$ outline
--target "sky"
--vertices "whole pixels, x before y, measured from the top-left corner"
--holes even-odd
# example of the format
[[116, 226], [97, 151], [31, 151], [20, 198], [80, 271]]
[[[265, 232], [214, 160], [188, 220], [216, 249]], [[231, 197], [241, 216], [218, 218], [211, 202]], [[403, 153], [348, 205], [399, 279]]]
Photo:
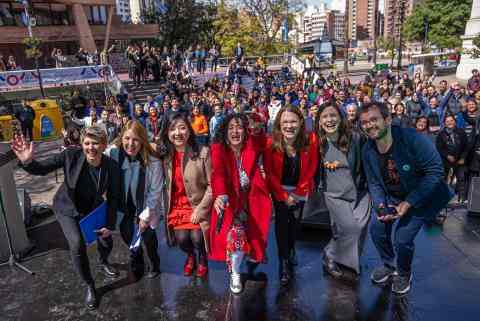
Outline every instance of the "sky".
[[[305, 0], [305, 3], [310, 6], [311, 5], [318, 5], [322, 2], [325, 2], [330, 9], [333, 9], [343, 11], [345, 10], [345, 0]], [[379, 5], [380, 11], [383, 11], [383, 4], [384, 0], [379, 0]]]

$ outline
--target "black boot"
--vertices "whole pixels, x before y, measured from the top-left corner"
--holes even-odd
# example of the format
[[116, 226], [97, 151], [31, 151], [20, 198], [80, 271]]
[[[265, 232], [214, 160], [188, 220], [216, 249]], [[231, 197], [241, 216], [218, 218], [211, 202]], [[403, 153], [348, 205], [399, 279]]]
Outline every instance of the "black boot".
[[290, 252], [289, 263], [292, 266], [296, 266], [298, 265], [298, 261], [295, 249], [294, 247]]
[[289, 283], [292, 276], [291, 273], [291, 268], [288, 259], [284, 259], [281, 261], [280, 268], [280, 274], [279, 272], [280, 278], [280, 282], [282, 286], [286, 286]]
[[86, 306], [89, 310], [93, 310], [97, 308], [98, 306], [98, 300], [96, 292], [95, 287], [94, 285], [88, 285], [86, 293], [85, 302]]
[[332, 277], [337, 279], [342, 277], [343, 275], [343, 273], [339, 267], [336, 263], [336, 262], [326, 256], [324, 256], [323, 261], [323, 265], [324, 271], [332, 276]]

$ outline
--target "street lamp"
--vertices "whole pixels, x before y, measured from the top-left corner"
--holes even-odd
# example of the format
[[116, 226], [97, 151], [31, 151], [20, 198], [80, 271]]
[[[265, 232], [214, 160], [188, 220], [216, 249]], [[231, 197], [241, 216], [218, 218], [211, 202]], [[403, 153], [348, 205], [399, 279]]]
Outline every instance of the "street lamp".
[[344, 40], [344, 74], [348, 74], [348, 60], [349, 40], [349, 1], [351, 0], [344, 0], [346, 1], [345, 12], [345, 17], [344, 21], [345, 25]]
[[405, 15], [405, 4], [404, 0], [400, 0], [399, 5], [399, 42], [398, 55], [398, 59], [397, 68], [398, 74], [400, 74], [402, 69], [402, 49], [403, 41], [402, 32]]
[[[32, 44], [34, 43], [34, 40], [32, 28], [32, 21], [28, 12], [29, 4], [28, 0], [22, 0], [18, 1], [21, 2], [24, 8], [25, 21], [27, 26], [28, 34]], [[36, 73], [37, 71], [39, 86], [42, 98], [45, 98], [45, 95], [43, 87], [41, 74], [40, 72], [38, 60], [39, 56], [36, 52], [33, 57], [35, 61]], [[39, 52], [40, 52], [40, 48], [37, 48]], [[32, 48], [30, 49], [34, 49], [36, 48]]]

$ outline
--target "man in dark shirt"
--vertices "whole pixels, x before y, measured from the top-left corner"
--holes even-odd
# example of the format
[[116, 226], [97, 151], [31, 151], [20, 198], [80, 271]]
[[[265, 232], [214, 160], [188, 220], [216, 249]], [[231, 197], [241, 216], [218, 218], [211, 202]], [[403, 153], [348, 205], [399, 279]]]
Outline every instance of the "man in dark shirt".
[[31, 106], [27, 104], [27, 102], [24, 98], [22, 101], [22, 106], [19, 111], [15, 114], [15, 116], [20, 122], [22, 130], [24, 137], [33, 140], [33, 128], [34, 120], [36, 115], [34, 110]]
[[[397, 294], [405, 294], [410, 290], [412, 277], [412, 265], [416, 236], [425, 222], [431, 222], [440, 211], [448, 204], [453, 194], [444, 180], [444, 174], [442, 160], [432, 141], [424, 135], [416, 133], [414, 129], [391, 126], [392, 119], [388, 107], [380, 103], [370, 103], [364, 105], [359, 111], [360, 125], [362, 130], [369, 138], [362, 151], [364, 168], [368, 183], [368, 187], [373, 203], [373, 213], [370, 228], [370, 234], [384, 264], [374, 269], [371, 278], [374, 283], [383, 284], [393, 278], [392, 291]], [[392, 243], [392, 231], [395, 235]]]

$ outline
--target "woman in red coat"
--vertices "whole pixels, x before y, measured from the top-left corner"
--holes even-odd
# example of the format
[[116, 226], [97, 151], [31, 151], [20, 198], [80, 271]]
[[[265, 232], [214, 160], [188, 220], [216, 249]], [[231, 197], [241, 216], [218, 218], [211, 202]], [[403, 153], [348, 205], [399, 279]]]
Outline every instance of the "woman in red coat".
[[286, 106], [281, 109], [277, 115], [273, 126], [272, 137], [268, 139], [265, 152], [265, 170], [275, 209], [275, 231], [280, 265], [279, 270], [280, 281], [282, 285], [287, 285], [291, 279], [293, 267], [296, 263], [295, 250], [295, 240], [305, 201], [313, 188], [313, 179], [318, 163], [317, 141], [314, 134], [307, 136], [304, 118], [299, 109], [292, 106]]
[[211, 260], [226, 261], [230, 274], [230, 288], [233, 293], [240, 293], [243, 288], [240, 276], [240, 266], [245, 259], [252, 268], [265, 260], [265, 250], [267, 245], [268, 233], [272, 207], [267, 186], [260, 163], [260, 153], [257, 145], [249, 138], [248, 129], [248, 121], [245, 115], [235, 114], [229, 114], [220, 126], [211, 148], [212, 164], [212, 173], [211, 180], [214, 203], [214, 212], [211, 216], [210, 255]]

